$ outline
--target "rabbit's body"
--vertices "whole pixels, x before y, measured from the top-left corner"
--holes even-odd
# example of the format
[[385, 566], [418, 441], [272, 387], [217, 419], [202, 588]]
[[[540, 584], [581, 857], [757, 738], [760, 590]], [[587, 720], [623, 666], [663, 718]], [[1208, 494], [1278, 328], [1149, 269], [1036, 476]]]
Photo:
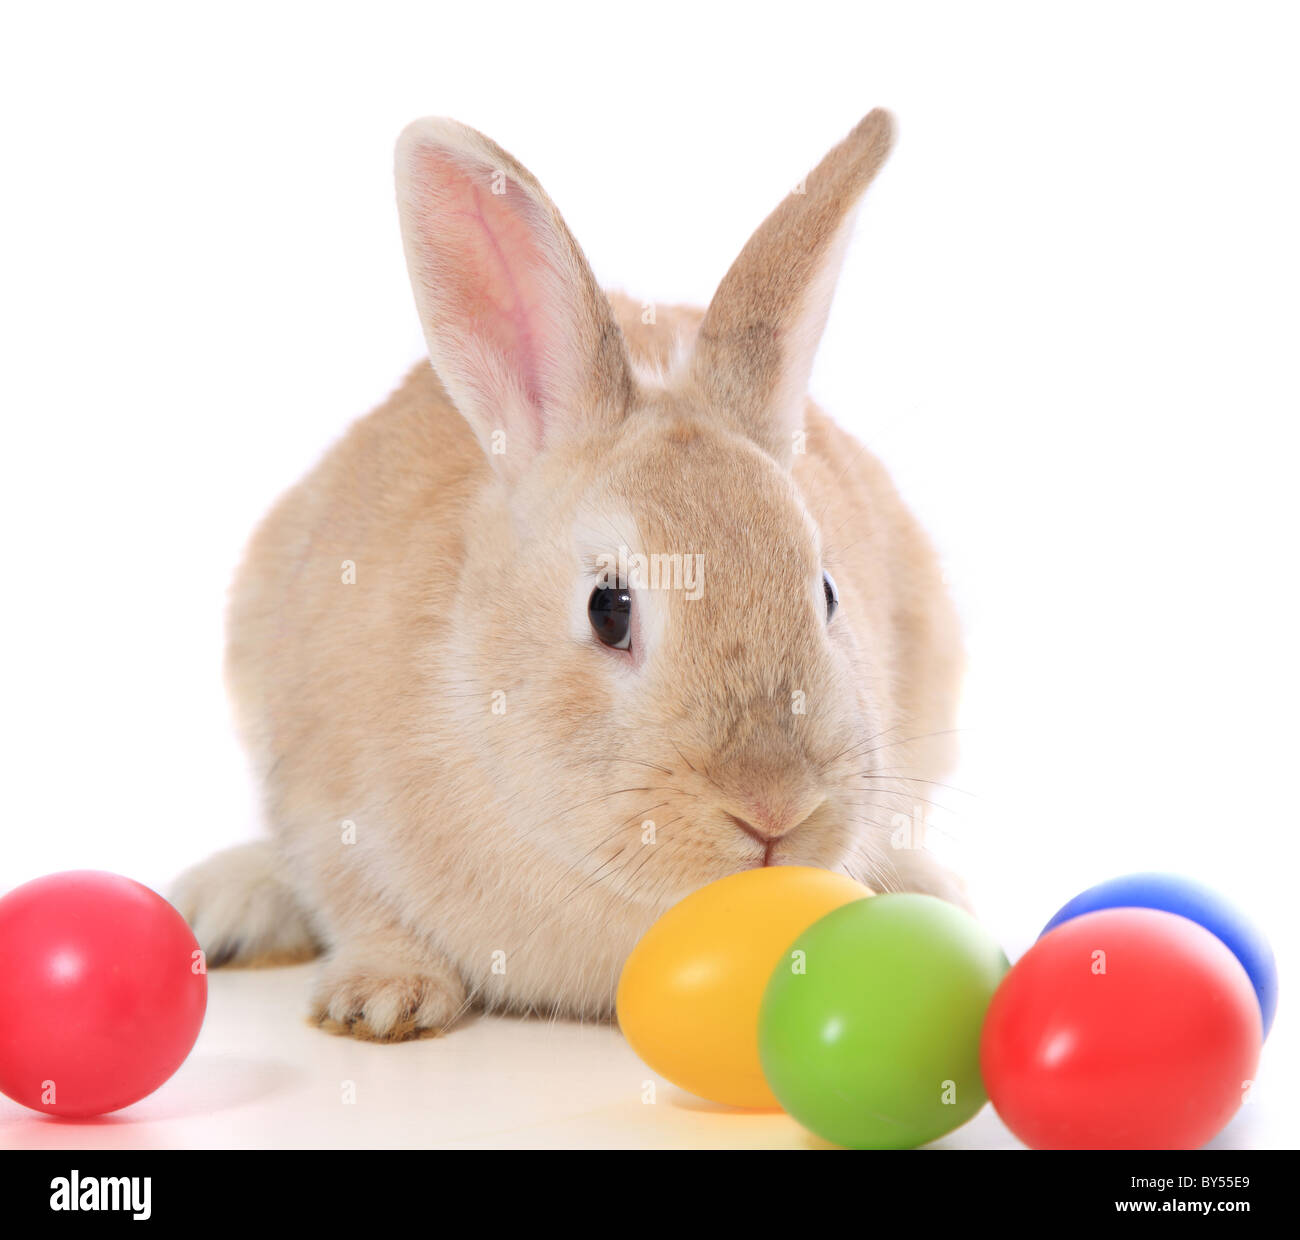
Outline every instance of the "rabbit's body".
[[[953, 882], [920, 848], [891, 848], [890, 833], [947, 767], [960, 661], [957, 626], [930, 547], [875, 459], [806, 400], [799, 379], [763, 371], [764, 352], [806, 335], [778, 287], [759, 290], [775, 305], [756, 336], [742, 313], [748, 285], [729, 276], [709, 312], [660, 307], [647, 324], [640, 303], [600, 293], [536, 182], [496, 147], [458, 126], [408, 131], [404, 223], [416, 290], [438, 371], [421, 362], [383, 406], [359, 422], [271, 512], [254, 537], [230, 602], [228, 672], [241, 730], [262, 781], [272, 841], [221, 854], [183, 879], [176, 897], [214, 961], [327, 952], [315, 1004], [319, 1019], [362, 1036], [399, 1037], [447, 1026], [468, 1004], [580, 1015], [608, 1014], [623, 959], [654, 918], [689, 891], [727, 873], [764, 862], [840, 867], [872, 885], [957, 894]], [[622, 552], [686, 565], [686, 578], [632, 588], [628, 649], [592, 638], [593, 561]], [[828, 218], [799, 244], [808, 251], [842, 223], [833, 210], [873, 169], [844, 167], [809, 198]], [[514, 200], [479, 195], [478, 169], [506, 173]], [[851, 157], [879, 162], [881, 137], [859, 128]], [[828, 625], [821, 566], [839, 583], [838, 611]], [[743, 363], [725, 359], [738, 320]]]

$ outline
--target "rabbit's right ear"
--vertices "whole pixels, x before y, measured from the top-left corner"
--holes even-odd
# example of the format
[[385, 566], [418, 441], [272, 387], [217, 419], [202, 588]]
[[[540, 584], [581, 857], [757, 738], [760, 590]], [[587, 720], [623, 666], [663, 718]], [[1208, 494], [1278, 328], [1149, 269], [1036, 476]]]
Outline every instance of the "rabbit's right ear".
[[488, 138], [452, 120], [429, 118], [409, 124], [397, 141], [396, 166], [399, 213], [409, 272], [432, 363], [448, 393], [477, 436], [491, 462], [505, 478], [516, 478], [540, 448], [563, 438], [589, 433], [619, 420], [632, 399], [633, 383], [622, 333], [586, 259], [552, 203], [531, 174]]

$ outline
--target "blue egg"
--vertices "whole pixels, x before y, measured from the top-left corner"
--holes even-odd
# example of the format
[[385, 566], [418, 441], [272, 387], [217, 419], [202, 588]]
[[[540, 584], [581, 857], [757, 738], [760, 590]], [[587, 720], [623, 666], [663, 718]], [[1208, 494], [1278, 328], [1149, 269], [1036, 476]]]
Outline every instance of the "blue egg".
[[1261, 1009], [1263, 1036], [1267, 1038], [1276, 1012], [1278, 981], [1274, 956], [1266, 938], [1242, 913], [1214, 891], [1194, 881], [1174, 875], [1158, 873], [1139, 873], [1113, 879], [1088, 889], [1064, 905], [1047, 924], [1039, 937], [1065, 922], [1086, 913], [1108, 908], [1135, 907], [1167, 911], [1196, 922], [1219, 938], [1237, 957], [1251, 980]]

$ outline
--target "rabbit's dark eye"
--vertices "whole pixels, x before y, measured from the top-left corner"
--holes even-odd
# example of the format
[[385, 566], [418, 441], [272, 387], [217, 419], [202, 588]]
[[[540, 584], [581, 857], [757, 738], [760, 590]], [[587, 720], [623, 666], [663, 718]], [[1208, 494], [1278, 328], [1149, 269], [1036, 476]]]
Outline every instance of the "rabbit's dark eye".
[[823, 569], [823, 584], [826, 603], [826, 620], [828, 625], [839, 607], [838, 591], [834, 580], [828, 572]]
[[611, 648], [626, 650], [630, 649], [631, 634], [630, 629], [632, 600], [629, 591], [622, 589], [597, 587], [591, 594], [588, 605], [588, 614], [593, 631], [600, 641]]

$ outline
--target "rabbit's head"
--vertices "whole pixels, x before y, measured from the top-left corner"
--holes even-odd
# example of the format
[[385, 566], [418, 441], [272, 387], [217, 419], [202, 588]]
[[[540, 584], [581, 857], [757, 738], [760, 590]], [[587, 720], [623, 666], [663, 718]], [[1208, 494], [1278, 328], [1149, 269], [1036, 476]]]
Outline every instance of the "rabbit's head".
[[439, 644], [446, 709], [465, 712], [464, 739], [523, 839], [578, 875], [587, 872], [630, 901], [657, 906], [725, 873], [767, 862], [839, 867], [888, 886], [887, 819], [868, 773], [873, 740], [899, 727], [889, 557], [872, 551], [885, 520], [863, 512], [851, 561], [836, 563], [827, 503], [839, 461], [824, 420], [806, 425], [806, 384], [859, 197], [888, 153], [890, 117], [872, 111], [760, 227], [730, 269], [702, 318], [637, 326], [648, 356], [634, 358], [609, 300], [554, 206], [528, 171], [483, 135], [448, 120], [419, 120], [402, 133], [396, 156], [402, 231], [416, 299], [436, 374], [480, 444], [487, 467], [471, 499], [460, 586]]

